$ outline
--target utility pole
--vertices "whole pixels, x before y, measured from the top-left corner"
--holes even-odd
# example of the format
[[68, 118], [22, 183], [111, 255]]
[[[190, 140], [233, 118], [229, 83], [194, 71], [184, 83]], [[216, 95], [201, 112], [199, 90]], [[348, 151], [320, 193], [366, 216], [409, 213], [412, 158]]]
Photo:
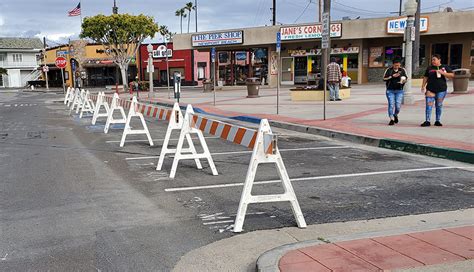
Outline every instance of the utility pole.
[[[327, 66], [329, 62], [329, 57], [331, 48], [330, 37], [330, 26], [331, 22], [330, 18], [331, 0], [324, 0], [324, 11], [321, 17], [323, 25], [323, 31], [321, 47], [323, 51], [323, 57], [321, 63], [321, 71], [323, 76], [324, 82], [324, 87], [323, 92], [324, 96], [323, 107], [323, 120], [326, 120], [326, 102], [327, 80]], [[323, 33], [325, 32], [325, 27], [327, 33]], [[326, 39], [326, 44], [325, 42]]]
[[272, 12], [273, 16], [272, 19], [272, 25], [276, 25], [276, 0], [273, 0], [273, 5]]
[[198, 30], [198, 5], [197, 0], [195, 0], [195, 6], [194, 4], [195, 8], [195, 31], [197, 34]]
[[415, 39], [413, 47], [413, 64], [412, 68], [413, 68], [412, 72], [417, 72], [419, 66], [420, 54], [419, 56], [420, 50], [419, 51], [420, 46], [420, 26], [421, 6], [421, 0], [417, 0], [417, 11], [415, 15]]
[[318, 4], [319, 8], [319, 18], [318, 22], [322, 22], [323, 5], [323, 0], [319, 0], [319, 6]]
[[112, 12], [113, 10], [113, 14], [118, 14], [118, 8], [116, 4], [116, 0], [114, 0], [114, 4], [113, 8]]
[[404, 0], [400, 0], [399, 7], [399, 16], [403, 15], [402, 14], [402, 1]]

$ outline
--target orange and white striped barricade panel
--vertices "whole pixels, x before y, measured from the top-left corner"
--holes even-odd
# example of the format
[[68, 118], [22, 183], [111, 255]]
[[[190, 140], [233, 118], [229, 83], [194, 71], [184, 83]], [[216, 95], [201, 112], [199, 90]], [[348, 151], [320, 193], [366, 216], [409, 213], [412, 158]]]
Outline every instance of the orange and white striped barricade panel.
[[[183, 122], [172, 166], [170, 173], [170, 178], [174, 178], [176, 173], [177, 167], [180, 160], [194, 159], [197, 165], [198, 169], [202, 169], [202, 165], [200, 168], [200, 163], [198, 164], [199, 159], [207, 159], [213, 175], [218, 175], [218, 173], [205, 140], [204, 136], [201, 130], [197, 129], [191, 125], [192, 121], [192, 116], [194, 115], [194, 111], [191, 105], [188, 105], [186, 111]], [[197, 153], [195, 149], [190, 136], [192, 134], [197, 134], [198, 138], [203, 150], [203, 153]], [[184, 139], [187, 138], [190, 145], [188, 150], [183, 149]]]
[[82, 104], [80, 113], [79, 117], [82, 118], [85, 111], [91, 114], [95, 113], [94, 112], [94, 103], [91, 98], [89, 90], [87, 90]]
[[[95, 125], [98, 118], [101, 117], [107, 117], [108, 119], [109, 112], [110, 110], [109, 105], [107, 101], [105, 101], [105, 93], [103, 92], [99, 92], [99, 93], [97, 96], [94, 113], [92, 120], [92, 125]], [[102, 114], [100, 111], [102, 107], [103, 107], [105, 111]]]
[[82, 109], [83, 102], [85, 99], [85, 95], [86, 93], [84, 89], [81, 89], [78, 103], [76, 108], [76, 112], [74, 113], [79, 114], [81, 107]]
[[[184, 119], [182, 114], [178, 103], [174, 103], [172, 110], [165, 110], [161, 109], [159, 114], [152, 114], [160, 118], [158, 119], [165, 120], [162, 118], [168, 118], [169, 120], [168, 126], [166, 134], [161, 150], [156, 170], [161, 170], [163, 165], [164, 160], [167, 154], [176, 154], [176, 149], [168, 147], [170, 139], [174, 130], [182, 131], [181, 130], [183, 126]], [[188, 133], [185, 138], [188, 144], [188, 149], [183, 148], [181, 152], [196, 154], [196, 151], [190, 135]], [[198, 169], [203, 169], [199, 159], [195, 159], [195, 162]]]
[[[111, 124], [125, 124], [126, 122], [126, 118], [127, 118], [123, 107], [118, 104], [122, 101], [124, 101], [120, 99], [117, 93], [114, 93], [113, 97], [111, 100], [111, 105], [108, 116], [106, 124], [104, 129], [104, 133], [108, 133]], [[120, 111], [121, 117], [122, 118], [116, 119], [115, 119], [113, 115], [116, 110]]]
[[[251, 159], [247, 173], [234, 226], [234, 232], [241, 232], [243, 225], [248, 204], [255, 203], [280, 202], [285, 201], [289, 201], [291, 205], [293, 213], [299, 228], [306, 228], [306, 223], [291, 183], [276, 142], [276, 138], [272, 133], [269, 123], [267, 119], [262, 119], [258, 132], [253, 150]], [[251, 194], [258, 166], [258, 165], [263, 163], [272, 163], [276, 164], [277, 171], [282, 183], [284, 190], [284, 194], [266, 195], [253, 195]]]
[[81, 101], [82, 92], [78, 89], [76, 89], [75, 94], [70, 110], [70, 114], [71, 114], [73, 110], [74, 111], [77, 106], [78, 109]]
[[71, 87], [68, 87], [65, 95], [64, 101], [64, 105], [66, 105], [69, 99], [70, 99]]
[[[124, 146], [127, 135], [129, 135], [134, 134], [132, 135], [141, 134], [146, 134], [147, 138], [149, 142], [150, 146], [153, 146], [153, 142], [148, 129], [142, 113], [138, 112], [138, 110], [140, 106], [137, 101], [137, 97], [133, 96], [130, 106], [127, 106], [130, 108], [128, 113], [127, 118], [121, 140], [120, 144], [120, 148]], [[130, 125], [131, 120], [134, 116], [140, 118], [143, 128], [144, 129], [132, 129]], [[128, 101], [126, 101], [125, 105], [128, 105]]]

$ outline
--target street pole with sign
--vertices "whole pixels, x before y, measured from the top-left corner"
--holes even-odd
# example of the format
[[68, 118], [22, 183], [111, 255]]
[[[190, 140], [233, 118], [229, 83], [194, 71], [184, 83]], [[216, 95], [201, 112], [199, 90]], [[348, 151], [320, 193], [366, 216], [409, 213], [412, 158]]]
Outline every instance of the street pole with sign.
[[330, 38], [330, 8], [331, 0], [324, 0], [324, 11], [322, 17], [323, 30], [322, 35], [322, 44], [321, 48], [323, 49], [323, 59], [321, 68], [324, 81], [323, 98], [323, 120], [326, 120], [326, 103], [327, 81], [327, 66], [329, 62]]
[[48, 74], [49, 68], [49, 67], [45, 65], [43, 67], [43, 71], [45, 74], [46, 85], [46, 89], [49, 90]]
[[149, 89], [148, 98], [152, 98], [153, 96], [153, 87], [154, 89], [153, 82], [153, 75], [154, 71], [153, 58], [153, 48], [152, 44], [148, 44], [147, 48], [148, 54], [148, 63], [149, 81]]
[[166, 49], [166, 59], [167, 75], [166, 73], [167, 79], [167, 85], [168, 99], [170, 99], [170, 81], [169, 68], [169, 64], [168, 47], [168, 40], [172, 37], [168, 34], [166, 34], [164, 38], [165, 45]]
[[213, 78], [212, 82], [213, 86], [213, 104], [215, 107], [216, 103], [216, 79], [217, 81], [216, 72], [215, 62], [216, 58], [216, 48], [214, 47], [212, 48], [211, 49], [211, 57], [212, 69], [211, 69], [213, 74]]
[[413, 94], [411, 90], [412, 69], [413, 65], [412, 61], [413, 51], [413, 42], [415, 39], [415, 35], [416, 33], [414, 25], [415, 15], [417, 9], [417, 5], [416, 0], [408, 0], [405, 4], [404, 8], [407, 16], [407, 26], [405, 30], [405, 35], [404, 39], [406, 44], [405, 47], [405, 67], [407, 75], [407, 81], [404, 87], [404, 91], [403, 104], [414, 104], [415, 100]]
[[67, 64], [67, 60], [63, 57], [57, 57], [55, 61], [56, 68], [57, 67], [61, 69], [62, 81], [63, 89], [63, 93], [65, 93], [65, 87], [64, 72], [64, 68], [65, 68]]
[[277, 31], [276, 42], [277, 61], [277, 116], [279, 113], [279, 100], [280, 82], [280, 77], [281, 65], [280, 61], [281, 47], [281, 33]]

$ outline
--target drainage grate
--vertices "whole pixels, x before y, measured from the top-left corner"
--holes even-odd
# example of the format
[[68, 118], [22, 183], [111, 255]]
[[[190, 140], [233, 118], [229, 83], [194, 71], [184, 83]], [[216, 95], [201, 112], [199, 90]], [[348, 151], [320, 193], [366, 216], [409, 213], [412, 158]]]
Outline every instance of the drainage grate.
[[6, 138], [8, 135], [8, 133], [4, 133], [0, 132], [0, 139], [6, 139]]

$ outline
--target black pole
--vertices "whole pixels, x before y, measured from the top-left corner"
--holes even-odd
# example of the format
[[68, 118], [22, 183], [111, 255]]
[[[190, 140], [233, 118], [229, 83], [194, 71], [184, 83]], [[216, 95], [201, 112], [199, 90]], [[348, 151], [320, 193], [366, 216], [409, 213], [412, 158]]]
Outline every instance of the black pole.
[[412, 72], [416, 72], [419, 66], [420, 54], [419, 56], [420, 50], [420, 26], [421, 6], [421, 0], [417, 0], [417, 11], [415, 15], [415, 39], [413, 49], [413, 53]]
[[399, 16], [403, 15], [402, 14], [402, 0], [400, 0], [399, 9]]
[[113, 13], [114, 14], [118, 14], [118, 7], [116, 5], [116, 0], [114, 0]]
[[276, 25], [276, 0], [273, 0], [273, 6], [272, 11], [273, 15], [272, 24], [275, 25]]
[[198, 32], [198, 7], [197, 0], [195, 0], [195, 32]]

